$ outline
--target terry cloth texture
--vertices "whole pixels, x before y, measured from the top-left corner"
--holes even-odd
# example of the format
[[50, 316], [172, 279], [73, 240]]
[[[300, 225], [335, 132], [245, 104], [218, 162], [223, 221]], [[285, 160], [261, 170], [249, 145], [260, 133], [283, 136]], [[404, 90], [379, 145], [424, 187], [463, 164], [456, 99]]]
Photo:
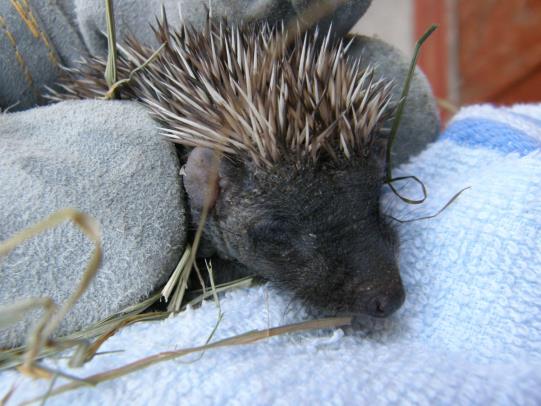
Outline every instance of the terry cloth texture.
[[[15, 113], [0, 114], [0, 241], [4, 241], [17, 232], [66, 207], [72, 207], [93, 216], [101, 225], [103, 246], [103, 263], [93, 283], [64, 321], [59, 332], [63, 334], [72, 332], [146, 298], [164, 283], [180, 257], [185, 239], [184, 200], [179, 171], [179, 164], [174, 146], [158, 137], [155, 124], [146, 113], [145, 109], [133, 102], [77, 101]], [[74, 224], [68, 222], [26, 242], [0, 261], [0, 304], [9, 304], [20, 298], [50, 296], [60, 305], [74, 290], [89, 260], [93, 245]], [[35, 323], [36, 312], [32, 318], [6, 331], [0, 331], [0, 348], [23, 344], [28, 326]]]
[[[400, 263], [407, 294], [405, 305], [390, 318], [382, 320], [360, 320], [361, 328], [314, 332], [278, 337], [253, 345], [207, 351], [201, 359], [193, 356], [180, 360], [161, 363], [123, 378], [49, 399], [48, 405], [81, 404], [89, 405], [120, 404], [168, 405], [179, 404], [292, 404], [340, 404], [537, 405], [541, 403], [541, 199], [541, 105], [501, 109], [485, 106], [466, 108], [453, 120], [441, 138], [400, 170], [404, 174], [414, 174], [424, 181], [429, 191], [427, 202], [419, 206], [407, 206], [389, 193], [382, 202], [388, 213], [396, 217], [409, 218], [432, 214], [444, 205], [460, 189], [470, 186], [452, 205], [434, 219], [404, 224], [398, 227], [402, 239]], [[203, 344], [215, 325], [217, 309], [210, 300], [201, 307], [160, 322], [140, 323], [123, 330], [103, 344], [102, 351], [123, 350], [119, 353], [99, 355], [81, 370], [68, 370], [65, 361], [46, 361], [48, 365], [82, 377], [114, 368], [158, 352]], [[288, 306], [289, 296], [266, 286], [227, 293], [220, 301], [224, 316], [212, 340], [303, 319], [306, 315], [298, 305]], [[0, 375], [0, 396], [17, 381], [13, 404], [46, 391], [49, 383], [32, 381], [10, 371]], [[413, 198], [417, 189], [406, 185], [402, 193]]]

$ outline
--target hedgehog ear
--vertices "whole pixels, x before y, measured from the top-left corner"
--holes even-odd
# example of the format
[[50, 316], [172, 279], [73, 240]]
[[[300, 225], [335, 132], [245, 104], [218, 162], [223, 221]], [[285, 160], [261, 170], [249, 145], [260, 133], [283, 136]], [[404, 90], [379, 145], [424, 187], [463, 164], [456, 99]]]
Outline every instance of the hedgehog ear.
[[369, 154], [371, 158], [376, 164], [379, 169], [384, 173], [387, 169], [388, 162], [387, 161], [387, 150], [390, 146], [389, 137], [381, 135], [372, 141], [370, 146], [370, 150]]
[[221, 160], [221, 154], [218, 153], [211, 149], [202, 147], [195, 147], [189, 154], [184, 169], [184, 186], [189, 198], [191, 208], [201, 211], [205, 205], [208, 205], [209, 209], [213, 209], [220, 194], [220, 178], [219, 171]]

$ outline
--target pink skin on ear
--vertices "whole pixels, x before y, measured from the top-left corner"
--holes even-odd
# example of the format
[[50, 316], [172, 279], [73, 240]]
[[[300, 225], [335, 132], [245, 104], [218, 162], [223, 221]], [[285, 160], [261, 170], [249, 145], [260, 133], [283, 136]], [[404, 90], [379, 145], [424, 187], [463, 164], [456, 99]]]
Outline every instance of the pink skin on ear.
[[190, 200], [191, 207], [200, 210], [207, 204], [210, 210], [215, 206], [220, 191], [218, 170], [221, 156], [211, 149], [202, 147], [196, 147], [190, 152], [185, 166], [184, 185]]

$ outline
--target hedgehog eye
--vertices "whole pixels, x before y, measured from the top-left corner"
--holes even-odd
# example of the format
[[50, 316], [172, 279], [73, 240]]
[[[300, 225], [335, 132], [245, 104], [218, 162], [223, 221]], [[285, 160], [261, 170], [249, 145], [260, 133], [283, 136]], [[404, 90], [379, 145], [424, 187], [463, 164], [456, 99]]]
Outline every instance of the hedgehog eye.
[[294, 230], [291, 223], [282, 218], [274, 218], [271, 220], [265, 220], [257, 222], [249, 228], [248, 233], [249, 237], [251, 238], [255, 245], [267, 243], [278, 245], [290, 244], [292, 239], [291, 234]]

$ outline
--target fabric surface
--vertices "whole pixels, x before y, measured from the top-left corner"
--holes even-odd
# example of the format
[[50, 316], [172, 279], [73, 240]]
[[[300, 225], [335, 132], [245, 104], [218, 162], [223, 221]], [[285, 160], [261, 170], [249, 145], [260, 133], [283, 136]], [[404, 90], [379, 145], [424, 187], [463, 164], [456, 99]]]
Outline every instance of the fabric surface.
[[[399, 171], [404, 174], [413, 174], [425, 181], [430, 197], [421, 206], [406, 206], [388, 192], [382, 202], [386, 212], [401, 218], [412, 218], [435, 213], [461, 188], [471, 187], [435, 219], [398, 225], [401, 238], [400, 265], [407, 293], [405, 306], [387, 320], [359, 319], [356, 327], [283, 336], [253, 345], [207, 351], [201, 359], [193, 355], [180, 360], [161, 363], [123, 378], [49, 399], [47, 404], [143, 404], [147, 405], [190, 404], [360, 404], [535, 405], [541, 402], [541, 215], [541, 104], [503, 109], [486, 106], [475, 106], [464, 109], [455, 117], [439, 140]], [[125, 329], [107, 341], [101, 351], [123, 351], [100, 355], [82, 369], [69, 371], [64, 361], [47, 361], [48, 365], [82, 377], [101, 372], [158, 352], [203, 344], [216, 324], [217, 308], [211, 300], [198, 309], [192, 309], [163, 321], [138, 324]], [[220, 301], [224, 316], [212, 340], [305, 319], [306, 312], [285, 294], [266, 285], [227, 293]], [[44, 393], [49, 383], [19, 378], [17, 373], [10, 371], [0, 374], [0, 396], [8, 390], [17, 381], [14, 402]], [[405, 186], [401, 192], [412, 198], [417, 192], [415, 185]]]
[[60, 72], [58, 65], [71, 65], [75, 60], [80, 58], [86, 51], [81, 35], [66, 11], [71, 0], [1, 0], [0, 5], [0, 109], [21, 110], [27, 109], [45, 103], [42, 94], [46, 85], [52, 86]]
[[[174, 146], [158, 137], [155, 124], [146, 113], [145, 109], [134, 102], [74, 101], [17, 113], [0, 114], [0, 242], [67, 206], [87, 213], [98, 221], [102, 229], [103, 255], [102, 265], [93, 283], [62, 324], [59, 333], [64, 334], [72, 332], [146, 298], [164, 284], [181, 256], [185, 240], [185, 202], [179, 173], [180, 167]], [[17, 298], [50, 296], [58, 303], [63, 303], [74, 290], [89, 260], [93, 245], [74, 224], [67, 223], [30, 239], [0, 261], [0, 305], [12, 303]], [[0, 331], [0, 348], [23, 344], [27, 327], [34, 324], [37, 314], [6, 331]]]
[[[214, 18], [226, 18], [230, 24], [248, 23], [259, 21], [267, 21], [273, 23], [283, 21], [287, 24], [297, 19], [302, 23], [310, 20], [307, 15], [334, 6], [336, 2], [330, 2], [321, 0], [147, 0], [143, 2], [139, 0], [125, 0], [115, 3], [115, 14], [119, 40], [123, 40], [127, 34], [134, 34], [141, 42], [157, 46], [150, 24], [154, 23], [162, 8], [166, 11], [169, 21], [173, 27], [183, 23], [190, 23], [200, 28], [205, 22], [209, 11]], [[105, 13], [105, 2], [101, 0], [72, 0], [75, 6], [78, 24], [86, 45], [92, 53], [102, 55], [106, 50], [106, 40], [103, 34], [106, 30]], [[325, 31], [332, 25], [332, 31], [339, 37], [344, 36], [368, 9], [372, 0], [348, 0], [341, 3], [329, 17], [318, 19], [320, 27]]]

